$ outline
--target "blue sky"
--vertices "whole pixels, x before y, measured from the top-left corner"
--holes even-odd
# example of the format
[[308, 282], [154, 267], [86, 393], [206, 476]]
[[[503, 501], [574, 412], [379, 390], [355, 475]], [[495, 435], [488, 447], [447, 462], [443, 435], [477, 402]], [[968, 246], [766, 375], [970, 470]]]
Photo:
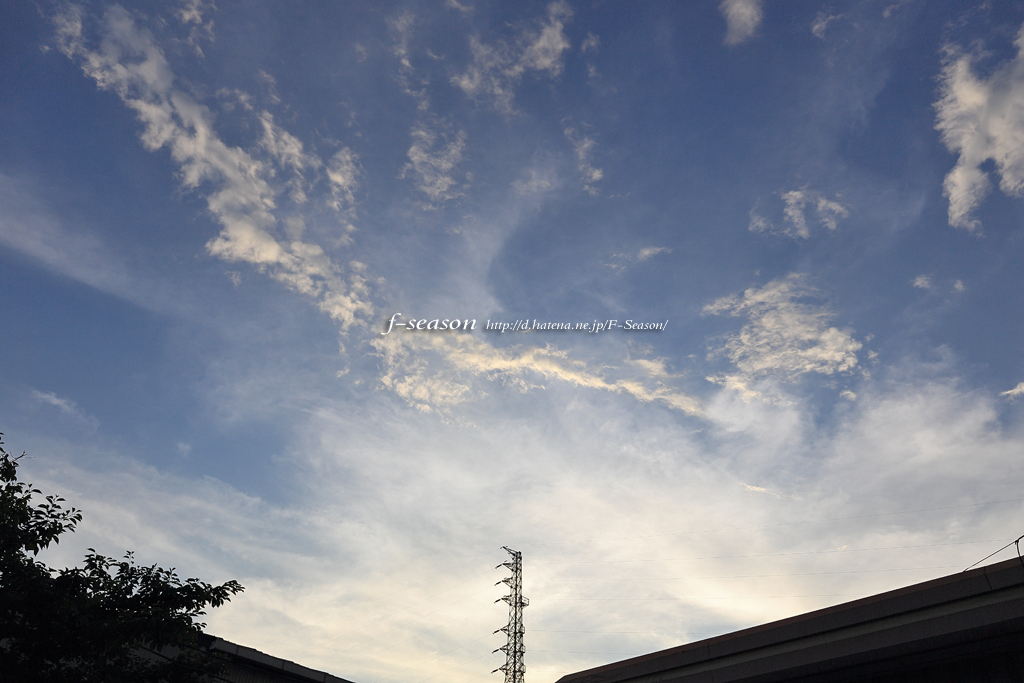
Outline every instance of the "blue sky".
[[[584, 3], [572, 2], [186, 3], [6, 3], [0, 23], [0, 312], [0, 427], [11, 450], [26, 450], [25, 476], [85, 510], [81, 530], [49, 555], [52, 564], [73, 564], [87, 546], [220, 582], [235, 577], [248, 589], [208, 618], [211, 633], [363, 683], [496, 680], [502, 545], [524, 551], [528, 676], [532, 682], [958, 571], [1023, 533], [1020, 454], [1024, 451], [1024, 282], [1024, 9], [1014, 2], [820, 2]], [[585, 323], [616, 319], [615, 330], [494, 332], [490, 322]], [[474, 319], [473, 331], [384, 330], [395, 319]], [[668, 324], [655, 331], [624, 330], [625, 321]]]

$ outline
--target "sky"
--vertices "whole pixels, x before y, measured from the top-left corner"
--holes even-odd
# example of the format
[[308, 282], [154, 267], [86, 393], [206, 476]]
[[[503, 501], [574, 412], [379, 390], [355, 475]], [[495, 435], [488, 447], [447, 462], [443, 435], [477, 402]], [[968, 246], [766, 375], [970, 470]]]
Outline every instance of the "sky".
[[[500, 681], [505, 545], [523, 552], [527, 677], [531, 683], [957, 572], [1024, 534], [1024, 269], [1024, 7], [1017, 2], [732, 0], [673, 3], [418, 1], [343, 3], [259, 0], [109, 3], [36, 1], [0, 7], [0, 430], [27, 480], [83, 510], [80, 529], [44, 555], [51, 566], [73, 566], [90, 547], [214, 582], [237, 579], [247, 590], [206, 617], [208, 633], [361, 683]], [[985, 562], [1012, 558], [1013, 545]]]

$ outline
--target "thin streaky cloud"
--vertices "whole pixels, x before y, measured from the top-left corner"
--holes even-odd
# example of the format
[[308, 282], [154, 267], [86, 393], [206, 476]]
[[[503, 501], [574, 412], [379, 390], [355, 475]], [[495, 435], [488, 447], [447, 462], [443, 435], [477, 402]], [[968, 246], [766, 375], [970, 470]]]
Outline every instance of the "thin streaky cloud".
[[672, 249], [668, 247], [646, 247], [639, 250], [636, 257], [638, 261], [645, 261], [650, 258], [659, 254], [666, 253], [671, 253]]
[[1000, 393], [1000, 395], [1009, 398], [1015, 398], [1020, 396], [1024, 396], [1024, 382], [1019, 382], [1014, 388]]
[[566, 126], [563, 131], [567, 139], [572, 143], [576, 158], [578, 170], [582, 179], [584, 190], [592, 195], [596, 195], [597, 191], [593, 184], [601, 180], [604, 175], [602, 170], [594, 166], [591, 162], [596, 143], [592, 137], [582, 134], [575, 126]]
[[73, 400], [57, 396], [54, 392], [45, 392], [33, 389], [30, 393], [33, 400], [39, 404], [46, 405], [56, 408], [64, 415], [71, 418], [76, 422], [81, 423], [92, 429], [97, 429], [100, 425], [96, 418], [86, 414]]
[[612, 269], [617, 272], [623, 271], [632, 264], [644, 262], [658, 255], [672, 253], [672, 248], [663, 246], [647, 246], [634, 251], [622, 252], [614, 254], [608, 263], [604, 263], [603, 265]]
[[[249, 263], [296, 291], [316, 299], [318, 306], [345, 329], [374, 310], [367, 298], [367, 282], [360, 272], [347, 275], [318, 245], [299, 241], [280, 241], [272, 234], [277, 228], [275, 192], [268, 180], [272, 175], [265, 162], [256, 159], [245, 150], [225, 144], [214, 130], [210, 110], [174, 86], [175, 78], [164, 55], [147, 30], [139, 28], [126, 10], [116, 6], [108, 9], [100, 23], [101, 45], [98, 49], [89, 48], [80, 8], [70, 5], [55, 18], [60, 49], [79, 64], [101, 89], [114, 91], [145, 126], [141, 138], [147, 150], [156, 151], [166, 147], [180, 167], [183, 187], [194, 190], [212, 185], [212, 192], [206, 196], [208, 209], [222, 225], [222, 232], [206, 245], [210, 254], [226, 261]], [[271, 149], [290, 163], [307, 164], [297, 147], [271, 127], [275, 139]]]
[[811, 25], [811, 31], [814, 36], [822, 40], [826, 37], [826, 32], [830, 23], [839, 19], [843, 18], [844, 15], [840, 14], [835, 15], [820, 11]]
[[499, 381], [522, 392], [542, 389], [544, 381], [558, 381], [573, 386], [627, 395], [643, 403], [658, 402], [687, 414], [698, 416], [703, 413], [700, 401], [660, 381], [665, 378], [663, 364], [632, 365], [646, 372], [635, 376], [611, 380], [589, 367], [586, 362], [572, 357], [568, 352], [549, 345], [544, 346], [526, 345], [500, 349], [475, 336], [467, 334], [428, 335], [396, 334], [370, 342], [385, 363], [381, 384], [417, 409], [425, 412], [438, 411], [445, 415], [452, 407], [481, 395], [475, 380]]

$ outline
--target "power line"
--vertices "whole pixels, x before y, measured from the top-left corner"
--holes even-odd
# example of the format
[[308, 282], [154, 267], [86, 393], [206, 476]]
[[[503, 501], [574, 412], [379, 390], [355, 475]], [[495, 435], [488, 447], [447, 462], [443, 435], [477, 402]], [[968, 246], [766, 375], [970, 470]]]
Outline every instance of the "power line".
[[997, 554], [1011, 545], [1016, 545], [1018, 557], [1021, 559], [1022, 565], [1024, 565], [1024, 558], [1021, 558], [1019, 549], [1019, 542], [1024, 539], [1024, 534], [1018, 538], [1008, 543], [1002, 547], [978, 561], [963, 570], [965, 572]]
[[864, 519], [924, 512], [958, 509], [1024, 501], [1024, 498], [1019, 498], [958, 505], [927, 508], [841, 517], [827, 518], [741, 527], [726, 527], [715, 529], [676, 532], [620, 537], [607, 537], [565, 541], [557, 541], [537, 543], [526, 543], [522, 545], [531, 546], [564, 545], [573, 544], [592, 543], [598, 541], [629, 540], [700, 534], [705, 533], [718, 533], [728, 531], [738, 531], [762, 529], [807, 524]]
[[[716, 635], [724, 633], [723, 631], [703, 632], [678, 632], [656, 631], [593, 631], [571, 630], [557, 630], [531, 629], [531, 632], [546, 633], [569, 633], [602, 634], [616, 635], [625, 634], [652, 635]], [[532, 652], [538, 650], [531, 650]]]
[[847, 548], [822, 551], [804, 551], [785, 553], [773, 553], [724, 556], [710, 556], [682, 558], [663, 558], [620, 560], [577, 560], [535, 563], [541, 565], [616, 563], [663, 562], [671, 562], [691, 560], [726, 559], [742, 559], [764, 557], [771, 557], [858, 552], [882, 550], [903, 549], [987, 543], [1003, 541], [1007, 539], [986, 539], [988, 540], [910, 545], [852, 549]]
[[870, 573], [901, 571], [916, 571], [934, 569], [946, 569], [955, 567], [960, 565], [945, 565], [940, 566], [864, 570], [853, 570], [829, 572], [782, 573], [772, 574], [738, 575], [703, 576], [675, 577], [641, 578], [582, 579], [549, 579], [549, 582], [565, 583], [570, 582], [633, 582], [656, 581], [687, 580], [721, 579], [740, 578], [769, 578], [808, 576], [819, 576], [849, 574]]
[[567, 654], [588, 654], [611, 655], [617, 655], [636, 656], [644, 653], [630, 652], [606, 652], [584, 651], [571, 651], [549, 650], [534, 650], [534, 652]]
[[779, 599], [829, 597], [863, 597], [865, 593], [844, 593], [840, 594], [817, 594], [799, 595], [745, 596], [681, 596], [634, 598], [547, 598], [546, 601], [606, 601], [627, 602], [650, 601], [672, 601], [695, 600], [774, 599]]

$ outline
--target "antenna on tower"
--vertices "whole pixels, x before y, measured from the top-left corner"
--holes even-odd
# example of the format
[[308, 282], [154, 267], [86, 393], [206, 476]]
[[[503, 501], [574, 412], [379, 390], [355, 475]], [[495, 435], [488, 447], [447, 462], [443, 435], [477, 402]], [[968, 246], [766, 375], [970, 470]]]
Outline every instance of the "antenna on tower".
[[505, 683], [525, 683], [525, 651], [524, 638], [525, 630], [522, 617], [522, 609], [529, 605], [529, 599], [522, 596], [522, 553], [503, 546], [502, 548], [511, 555], [511, 559], [497, 566], [496, 568], [505, 567], [512, 571], [512, 575], [496, 583], [495, 586], [503, 583], [509, 586], [510, 594], [498, 599], [494, 602], [505, 601], [509, 606], [509, 620], [507, 625], [493, 632], [495, 633], [504, 632], [507, 636], [507, 644], [492, 652], [502, 651], [507, 655], [505, 664], [492, 672], [502, 671], [505, 675]]

